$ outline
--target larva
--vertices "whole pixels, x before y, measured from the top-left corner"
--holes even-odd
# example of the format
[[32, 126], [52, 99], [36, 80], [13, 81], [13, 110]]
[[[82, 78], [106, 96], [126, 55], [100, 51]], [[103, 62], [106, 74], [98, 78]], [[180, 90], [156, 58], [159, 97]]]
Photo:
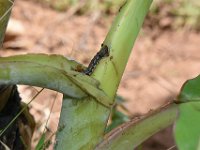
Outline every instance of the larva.
[[84, 70], [84, 73], [87, 75], [91, 75], [99, 62], [103, 57], [105, 57], [109, 56], [109, 52], [108, 47], [107, 45], [102, 45], [101, 49], [100, 50], [94, 57], [91, 61], [87, 68]]

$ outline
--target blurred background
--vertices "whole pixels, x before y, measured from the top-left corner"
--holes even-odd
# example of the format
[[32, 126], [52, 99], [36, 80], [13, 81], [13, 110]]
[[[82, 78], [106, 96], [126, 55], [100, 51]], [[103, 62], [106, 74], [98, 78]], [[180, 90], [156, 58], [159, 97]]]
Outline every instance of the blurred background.
[[[194, 0], [154, 0], [149, 13], [146, 19], [135, 44], [117, 93], [126, 101], [123, 104], [128, 111], [128, 115], [132, 118], [140, 116], [164, 105], [175, 99], [182, 85], [186, 80], [197, 76], [200, 72], [200, 55], [199, 51], [200, 35], [200, 1]], [[6, 56], [29, 53], [37, 53], [60, 54], [80, 62], [87, 65], [99, 49], [110, 27], [113, 20], [124, 0], [29, 0], [15, 0], [11, 18], [9, 22], [3, 47], [0, 51], [0, 56]], [[33, 143], [37, 141], [43, 132], [44, 128], [48, 129], [49, 135], [53, 135], [56, 131], [58, 122], [62, 95], [46, 89], [31, 103], [31, 111], [37, 123], [37, 129], [33, 139]], [[172, 135], [172, 126], [157, 134], [144, 143], [137, 149], [152, 150], [163, 150], [176, 149]], [[40, 89], [26, 86], [19, 86], [19, 88], [23, 101], [28, 102], [37, 92]], [[47, 122], [50, 111], [51, 113], [49, 121]]]

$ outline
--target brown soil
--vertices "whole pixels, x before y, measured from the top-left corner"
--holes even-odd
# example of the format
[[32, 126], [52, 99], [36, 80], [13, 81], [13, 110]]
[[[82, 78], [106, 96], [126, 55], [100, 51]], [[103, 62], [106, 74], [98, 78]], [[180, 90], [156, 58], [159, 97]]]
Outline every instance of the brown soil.
[[[176, 99], [176, 96], [185, 80], [195, 77], [199, 74], [200, 62], [199, 44], [200, 40], [199, 33], [180, 30], [176, 31], [152, 29], [145, 27], [141, 32], [135, 44], [118, 91], [118, 93], [128, 101], [125, 105], [133, 116], [138, 116], [147, 112], [153, 110], [170, 101]], [[32, 1], [22, 0], [16, 0], [12, 13], [12, 18], [22, 24], [24, 30], [10, 40], [11, 35], [7, 34], [7, 40], [4, 45], [4, 49], [0, 51], [0, 56], [5, 56], [26, 53], [53, 53], [60, 54], [74, 59], [87, 65], [99, 48], [109, 28], [114, 16], [103, 18], [97, 13], [85, 16], [79, 16], [68, 13], [60, 13]], [[38, 121], [38, 132], [42, 132], [52, 104], [55, 96], [55, 92], [50, 92], [46, 89], [31, 105], [36, 121]], [[156, 135], [144, 143], [143, 149], [150, 150], [166, 150], [174, 145], [171, 132], [171, 127]], [[51, 116], [51, 118], [47, 126], [52, 132], [56, 131], [57, 123], [59, 115], [61, 100], [61, 95], [59, 94]], [[21, 95], [25, 101], [35, 94], [36, 92], [29, 87], [24, 86], [20, 86]]]

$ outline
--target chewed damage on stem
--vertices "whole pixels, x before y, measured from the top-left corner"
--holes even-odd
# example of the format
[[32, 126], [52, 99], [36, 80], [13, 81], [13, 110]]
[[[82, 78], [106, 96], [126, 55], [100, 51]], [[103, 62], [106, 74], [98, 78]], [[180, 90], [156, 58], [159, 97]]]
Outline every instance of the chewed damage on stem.
[[98, 63], [99, 63], [102, 58], [110, 56], [109, 55], [109, 49], [107, 45], [102, 44], [101, 47], [100, 51], [96, 54], [89, 64], [88, 67], [82, 72], [85, 73], [87, 75], [91, 75], [96, 67]]

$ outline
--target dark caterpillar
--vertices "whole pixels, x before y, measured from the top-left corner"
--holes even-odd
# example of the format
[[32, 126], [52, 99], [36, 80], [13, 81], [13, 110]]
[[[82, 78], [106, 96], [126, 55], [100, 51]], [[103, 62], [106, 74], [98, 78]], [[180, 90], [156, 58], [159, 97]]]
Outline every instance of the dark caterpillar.
[[103, 57], [109, 56], [109, 52], [108, 47], [107, 45], [103, 45], [102, 43], [102, 46], [100, 50], [94, 57], [91, 61], [87, 68], [83, 71], [86, 75], [91, 75], [99, 62]]

